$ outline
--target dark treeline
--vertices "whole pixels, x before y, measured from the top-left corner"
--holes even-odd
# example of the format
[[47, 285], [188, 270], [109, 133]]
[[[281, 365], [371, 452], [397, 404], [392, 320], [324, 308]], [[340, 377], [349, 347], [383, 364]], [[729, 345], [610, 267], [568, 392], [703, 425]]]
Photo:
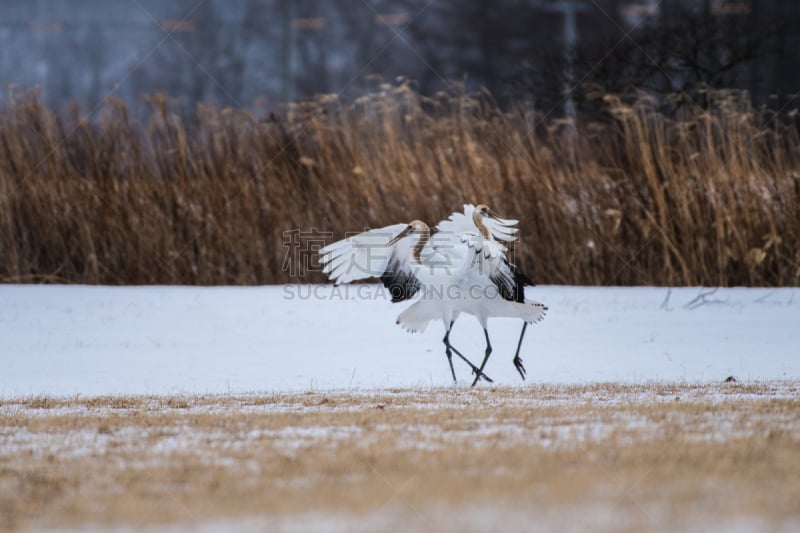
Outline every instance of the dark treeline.
[[[317, 93], [360, 94], [377, 79], [393, 80], [400, 75], [416, 80], [422, 93], [433, 94], [454, 79], [467, 84], [468, 89], [486, 87], [500, 102], [523, 101], [554, 117], [570, 113], [570, 106], [589, 107], [585, 96], [597, 87], [610, 93], [642, 88], [661, 95], [683, 92], [700, 102], [706, 87], [748, 90], [756, 104], [785, 109], [800, 88], [800, 3], [784, 0], [592, 0], [581, 2], [554, 0], [476, 0], [469, 2], [414, 0], [385, 1], [381, 0], [139, 0], [132, 2], [37, 0], [7, 0], [0, 4], [0, 71], [4, 84], [25, 87], [41, 85], [43, 102], [57, 107], [76, 100], [86, 109], [97, 109], [108, 95], [117, 95], [135, 107], [147, 93], [162, 92], [189, 106], [200, 100], [238, 107], [275, 107], [282, 101], [306, 98]], [[581, 88], [567, 99], [566, 86]]]

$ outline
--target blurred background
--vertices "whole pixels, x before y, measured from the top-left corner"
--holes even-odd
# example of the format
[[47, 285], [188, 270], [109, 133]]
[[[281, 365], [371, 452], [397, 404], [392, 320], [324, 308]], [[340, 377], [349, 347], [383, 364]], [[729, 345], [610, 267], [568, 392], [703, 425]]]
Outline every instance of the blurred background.
[[158, 90], [186, 105], [204, 101], [239, 107], [267, 106], [324, 93], [359, 95], [378, 79], [393, 80], [398, 75], [414, 80], [422, 94], [432, 94], [454, 80], [464, 82], [470, 91], [486, 87], [501, 105], [520, 100], [558, 115], [571, 115], [583, 96], [567, 93], [567, 86], [595, 87], [608, 92], [620, 92], [633, 87], [664, 94], [682, 91], [700, 99], [704, 88], [747, 89], [755, 104], [781, 109], [800, 87], [800, 39], [800, 2], [783, 0], [479, 0], [467, 2], [420, 0], [137, 0], [110, 2], [103, 0], [4, 0], [0, 6], [0, 77], [6, 86], [41, 87], [43, 103], [57, 107], [74, 100], [87, 110], [101, 105], [106, 96], [117, 95], [131, 105]]
[[[0, 281], [117, 284], [262, 284], [298, 282], [284, 259], [295, 235], [352, 231], [415, 218], [432, 222], [468, 203], [487, 203], [516, 220], [527, 239], [514, 260], [539, 283], [591, 285], [800, 286], [800, 9], [800, 2], [784, 0], [397, 0], [71, 0], [4, 0], [0, 5], [0, 70], [5, 89], [0, 95]], [[324, 282], [326, 277], [314, 270], [302, 282]]]

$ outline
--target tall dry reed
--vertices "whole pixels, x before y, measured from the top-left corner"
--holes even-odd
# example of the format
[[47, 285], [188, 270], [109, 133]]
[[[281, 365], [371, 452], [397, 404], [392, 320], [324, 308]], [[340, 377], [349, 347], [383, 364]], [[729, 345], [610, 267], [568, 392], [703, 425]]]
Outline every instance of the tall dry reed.
[[752, 108], [747, 99], [732, 93], [715, 94], [708, 109], [676, 104], [663, 113], [664, 104], [643, 96], [628, 101], [609, 94], [598, 101], [605, 118], [596, 122], [579, 117], [575, 124], [553, 121], [522, 110], [504, 111], [486, 101], [456, 92], [426, 99], [402, 84], [383, 87], [351, 104], [330, 96], [291, 106], [283, 116], [258, 119], [247, 111], [198, 105], [190, 119], [181, 118], [162, 95], [151, 97], [149, 120], [138, 122], [121, 101], [109, 100], [99, 119], [90, 122], [75, 109], [64, 116], [41, 106], [33, 96], [13, 100], [0, 111], [0, 281], [126, 284], [255, 284], [324, 280], [318, 272], [297, 280], [284, 270], [286, 230], [316, 228], [336, 234], [420, 218], [433, 224], [466, 202], [487, 203], [505, 216], [521, 219], [522, 240], [515, 249], [515, 260], [540, 283], [607, 285], [797, 285], [800, 280], [800, 140], [797, 129]]

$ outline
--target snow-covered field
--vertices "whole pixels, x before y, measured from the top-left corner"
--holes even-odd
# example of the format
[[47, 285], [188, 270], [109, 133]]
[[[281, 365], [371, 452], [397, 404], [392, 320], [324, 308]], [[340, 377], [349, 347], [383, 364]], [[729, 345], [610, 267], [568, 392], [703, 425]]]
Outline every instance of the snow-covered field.
[[[800, 438], [800, 296], [797, 289], [702, 289], [537, 287], [527, 293], [550, 307], [546, 320], [529, 328], [522, 352], [530, 379], [523, 385], [511, 362], [521, 323], [513, 320], [490, 321], [494, 352], [486, 371], [497, 383], [469, 389], [470, 369], [456, 360], [461, 386], [453, 387], [442, 347], [442, 324], [432, 323], [424, 334], [407, 334], [394, 321], [406, 304], [391, 305], [380, 286], [291, 286], [248, 288], [28, 286], [0, 286], [0, 529], [72, 531], [400, 531], [596, 530], [601, 531], [794, 531], [800, 523], [800, 461], [796, 452]], [[477, 363], [483, 355], [483, 334], [475, 320], [465, 315], [455, 326], [452, 343]]]
[[[29, 286], [0, 285], [0, 398], [35, 395], [176, 394], [318, 390], [443, 385], [451, 382], [441, 340], [442, 324], [432, 323], [423, 334], [409, 334], [394, 323], [405, 304], [391, 304], [380, 286], [287, 286], [248, 288]], [[699, 298], [700, 288], [591, 288], [548, 286], [529, 289], [528, 295], [550, 306], [546, 320], [528, 329], [522, 352], [530, 382], [563, 383], [622, 382], [717, 382], [731, 375], [741, 381], [800, 378], [800, 294], [798, 289], [722, 289]], [[499, 384], [521, 383], [511, 361], [521, 325], [517, 320], [495, 319], [489, 323], [494, 352], [485, 372]], [[484, 348], [483, 334], [474, 318], [464, 315], [456, 324], [451, 338], [453, 345], [478, 364]], [[462, 384], [470, 381], [469, 368], [456, 361], [456, 370]]]

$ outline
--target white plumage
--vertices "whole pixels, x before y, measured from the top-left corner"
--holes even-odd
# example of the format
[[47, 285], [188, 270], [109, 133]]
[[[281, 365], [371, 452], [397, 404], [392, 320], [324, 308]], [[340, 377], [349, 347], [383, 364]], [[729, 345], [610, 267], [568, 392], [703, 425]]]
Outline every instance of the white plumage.
[[358, 280], [381, 276], [386, 270], [390, 259], [394, 256], [406, 264], [410, 261], [409, 239], [403, 239], [391, 247], [387, 247], [388, 242], [406, 228], [408, 224], [397, 224], [371, 230], [351, 236], [327, 246], [320, 250], [321, 258], [324, 265], [323, 272], [338, 285]]
[[[337, 284], [378, 276], [391, 294], [393, 303], [414, 298], [415, 302], [398, 316], [397, 323], [409, 331], [423, 331], [431, 320], [442, 320], [446, 333], [443, 340], [452, 375], [456, 379], [452, 361], [452, 351], [469, 364], [475, 374], [473, 385], [482, 377], [492, 381], [482, 372], [491, 351], [487, 328], [488, 317], [516, 317], [525, 321], [514, 361], [524, 380], [524, 369], [519, 358], [519, 349], [527, 323], [542, 320], [546, 308], [542, 304], [524, 299], [524, 286], [533, 283], [506, 260], [507, 244], [517, 239], [517, 221], [500, 218], [484, 205], [476, 206], [464, 205], [464, 213], [455, 213], [438, 224], [434, 235], [425, 223], [417, 220], [407, 224], [396, 224], [354, 235], [320, 250], [323, 271]], [[487, 344], [483, 364], [478, 368], [450, 344], [449, 337], [453, 324], [462, 312], [476, 317], [484, 328]]]

